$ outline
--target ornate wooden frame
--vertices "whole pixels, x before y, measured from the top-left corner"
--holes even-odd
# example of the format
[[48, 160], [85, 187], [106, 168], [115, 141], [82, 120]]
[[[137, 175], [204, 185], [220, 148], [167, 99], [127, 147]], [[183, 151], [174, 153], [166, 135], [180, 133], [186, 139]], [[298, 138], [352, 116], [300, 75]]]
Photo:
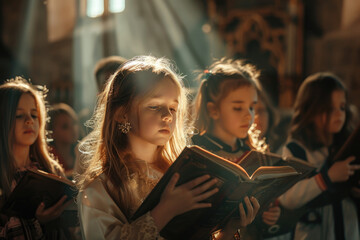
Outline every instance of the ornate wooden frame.
[[[216, 26], [227, 47], [228, 55], [232, 57], [238, 55], [247, 56], [247, 44], [251, 41], [256, 40], [259, 44], [261, 49], [270, 53], [268, 64], [276, 70], [277, 74], [276, 84], [277, 82], [278, 99], [273, 99], [278, 103], [279, 107], [288, 108], [292, 106], [296, 92], [295, 91], [302, 78], [303, 70], [303, 4], [301, 0], [254, 0], [250, 1], [244, 0], [227, 0], [223, 1], [211, 0], [207, 0], [208, 8], [207, 10], [211, 23]], [[280, 24], [273, 26], [270, 20], [275, 18]], [[267, 84], [263, 83], [265, 89]]]

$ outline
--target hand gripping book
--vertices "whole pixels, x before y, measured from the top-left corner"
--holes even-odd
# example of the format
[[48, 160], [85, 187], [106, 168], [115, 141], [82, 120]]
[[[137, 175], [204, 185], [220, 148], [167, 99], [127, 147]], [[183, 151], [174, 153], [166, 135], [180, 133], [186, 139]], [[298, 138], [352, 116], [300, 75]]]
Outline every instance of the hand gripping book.
[[[360, 122], [359, 124], [349, 137], [347, 139], [340, 149], [333, 158], [333, 161], [341, 161], [351, 156], [355, 156], [357, 158], [350, 164], [360, 164]], [[360, 171], [355, 171], [355, 173], [348, 181], [348, 185], [360, 187], [359, 185], [360, 175]]]
[[[167, 239], [209, 239], [210, 234], [225, 226], [230, 218], [239, 217], [239, 211], [238, 206], [245, 196], [254, 196], [259, 202], [261, 206], [259, 213], [263, 211], [267, 205], [297, 182], [305, 177], [305, 176], [314, 169], [306, 163], [302, 165], [298, 162], [292, 166], [283, 162], [281, 156], [277, 154], [278, 166], [263, 166], [259, 167], [255, 170], [251, 170], [250, 174], [241, 166], [209, 152], [197, 146], [189, 146], [184, 149], [177, 159], [163, 176], [132, 217], [131, 222], [152, 209], [157, 205], [165, 188], [173, 174], [177, 172], [181, 175], [177, 185], [180, 185], [205, 174], [209, 174], [213, 178], [219, 179], [216, 187], [220, 188], [218, 192], [205, 201], [213, 203], [211, 208], [196, 209], [174, 217], [160, 232], [161, 236]], [[252, 151], [248, 154], [244, 155], [244, 159], [254, 156], [260, 152]], [[271, 155], [275, 159], [276, 155]]]
[[[310, 164], [304, 160], [293, 157], [288, 157], [280, 158], [279, 155], [272, 153], [263, 153], [255, 151], [249, 151], [245, 157], [242, 157], [238, 163], [245, 169], [250, 173], [254, 171], [258, 168], [262, 166], [290, 166], [294, 168], [299, 172], [302, 173], [302, 177], [299, 179], [292, 179], [293, 183], [288, 183], [292, 186], [297, 182], [309, 176], [312, 171], [315, 171], [315, 168]], [[303, 208], [298, 209], [294, 210], [285, 209], [281, 206], [279, 206], [281, 209], [281, 214], [279, 219], [276, 224], [270, 226], [266, 224], [262, 221], [261, 215], [258, 215], [252, 225], [257, 231], [261, 232], [262, 237], [266, 238], [270, 238], [287, 233], [292, 231], [296, 225], [297, 222], [307, 209]]]
[[19, 216], [25, 218], [33, 218], [37, 208], [41, 202], [45, 202], [45, 209], [53, 205], [60, 200], [62, 196], [67, 195], [69, 200], [76, 197], [77, 191], [73, 182], [65, 178], [39, 170], [29, 169], [20, 180], [0, 211], [9, 216]]

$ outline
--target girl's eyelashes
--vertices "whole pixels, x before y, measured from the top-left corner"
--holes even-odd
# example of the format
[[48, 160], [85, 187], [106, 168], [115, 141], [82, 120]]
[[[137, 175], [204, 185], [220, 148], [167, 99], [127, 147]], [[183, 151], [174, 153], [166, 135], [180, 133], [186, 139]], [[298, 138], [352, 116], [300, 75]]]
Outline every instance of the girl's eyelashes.
[[[26, 115], [24, 114], [18, 114], [20, 115], [15, 115], [16, 120], [17, 119], [21, 119], [26, 117]], [[31, 116], [33, 119], [37, 119], [39, 117], [37, 115], [31, 114]]]
[[157, 110], [161, 107], [157, 106], [149, 106], [147, 107], [151, 110]]
[[[234, 107], [233, 110], [237, 111], [241, 111], [244, 109], [240, 107], [238, 107], [240, 108]], [[254, 107], [249, 107], [249, 110], [253, 112], [254, 111]]]
[[337, 108], [338, 107], [333, 107], [331, 108], [331, 112], [335, 112], [338, 108], [340, 111], [345, 111], [346, 109], [345, 105], [343, 105], [341, 106]]
[[[147, 107], [151, 110], [157, 111], [155, 110], [159, 110], [163, 107], [161, 106], [149, 106]], [[171, 107], [168, 109], [172, 112], [176, 112], [177, 110], [177, 108], [175, 107]]]

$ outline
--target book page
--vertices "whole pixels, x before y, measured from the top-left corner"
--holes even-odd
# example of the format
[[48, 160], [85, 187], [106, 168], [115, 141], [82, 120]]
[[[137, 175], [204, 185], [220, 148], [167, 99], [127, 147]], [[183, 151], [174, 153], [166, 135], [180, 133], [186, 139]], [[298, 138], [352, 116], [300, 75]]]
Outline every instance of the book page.
[[266, 153], [253, 150], [244, 155], [243, 157], [239, 162], [238, 164], [244, 168], [250, 176], [255, 172], [255, 170], [262, 166], [277, 166], [279, 162], [283, 161], [282, 156], [277, 154], [265, 152]]
[[241, 166], [226, 159], [214, 154], [195, 145], [189, 147], [191, 150], [203, 156], [210, 161], [212, 161], [217, 164], [222, 166], [224, 168], [236, 175], [240, 176], [241, 178], [245, 180], [249, 180], [250, 176], [246, 170]]
[[287, 176], [295, 175], [299, 175], [299, 174], [293, 167], [287, 166], [261, 166], [252, 174], [251, 179], [254, 180], [262, 180], [266, 179], [277, 178]]
[[[207, 239], [209, 233], [221, 228], [234, 214], [238, 214], [238, 206], [245, 196], [253, 196], [258, 199], [261, 206], [261, 211], [265, 210], [268, 204], [298, 181], [306, 175], [300, 174], [293, 168], [289, 166], [267, 166], [258, 167], [250, 179], [244, 168], [235, 163], [231, 162], [197, 146], [192, 146], [185, 148], [156, 185], [130, 219], [130, 221], [134, 221], [155, 207], [158, 203], [164, 190], [174, 173], [179, 173], [180, 177], [177, 183], [177, 186], [192, 180], [197, 177], [207, 174], [220, 181], [216, 185], [220, 191], [203, 201], [212, 203], [212, 207], [208, 208], [195, 209], [175, 217], [160, 231], [161, 236], [170, 239]], [[250, 159], [256, 160], [256, 156], [263, 156], [256, 152], [249, 155], [248, 162], [251, 163]], [[277, 157], [277, 160], [286, 163], [282, 158]]]

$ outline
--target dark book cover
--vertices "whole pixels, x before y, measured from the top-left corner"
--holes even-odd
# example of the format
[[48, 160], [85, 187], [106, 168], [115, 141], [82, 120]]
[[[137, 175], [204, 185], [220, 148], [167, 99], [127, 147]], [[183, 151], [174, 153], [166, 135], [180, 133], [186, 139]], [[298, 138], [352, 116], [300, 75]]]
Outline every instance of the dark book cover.
[[[197, 146], [191, 146], [185, 148], [181, 154], [164, 175], [132, 217], [131, 221], [136, 219], [152, 209], [158, 204], [162, 193], [170, 179], [176, 172], [180, 174], [180, 178], [177, 184], [178, 186], [204, 174], [208, 174], [213, 178], [217, 178], [218, 182], [215, 186], [219, 188], [219, 191], [205, 201], [212, 203], [212, 208], [196, 209], [174, 217], [160, 232], [161, 236], [167, 239], [208, 239], [211, 234], [224, 226], [230, 218], [239, 217], [239, 211], [238, 206], [245, 196], [253, 196], [258, 199], [261, 206], [259, 213], [265, 210], [267, 205], [297, 182], [302, 179], [314, 169], [310, 166], [306, 165], [301, 167], [308, 170], [298, 172], [296, 168], [284, 165], [280, 166], [263, 166], [259, 167], [250, 174], [242, 167], [238, 164], [231, 162]], [[276, 155], [279, 161], [283, 161], [280, 155]], [[244, 159], [248, 156], [254, 157], [254, 153], [250, 155], [244, 155]], [[275, 159], [275, 154], [271, 156]]]
[[67, 179], [39, 170], [27, 170], [24, 176], [20, 180], [6, 201], [1, 211], [8, 216], [19, 216], [25, 218], [33, 218], [38, 207], [41, 202], [45, 202], [45, 208], [50, 207], [60, 200], [62, 196], [67, 195], [69, 200], [75, 198], [77, 191], [73, 182]]
[[[351, 156], [355, 156], [357, 158], [350, 164], [360, 164], [360, 122], [359, 124], [349, 137], [347, 139], [338, 152], [337, 152], [333, 158], [333, 161], [341, 161]], [[349, 178], [348, 182], [350, 187], [353, 186], [360, 187], [359, 181], [360, 181], [360, 170], [356, 170], [354, 175]]]

